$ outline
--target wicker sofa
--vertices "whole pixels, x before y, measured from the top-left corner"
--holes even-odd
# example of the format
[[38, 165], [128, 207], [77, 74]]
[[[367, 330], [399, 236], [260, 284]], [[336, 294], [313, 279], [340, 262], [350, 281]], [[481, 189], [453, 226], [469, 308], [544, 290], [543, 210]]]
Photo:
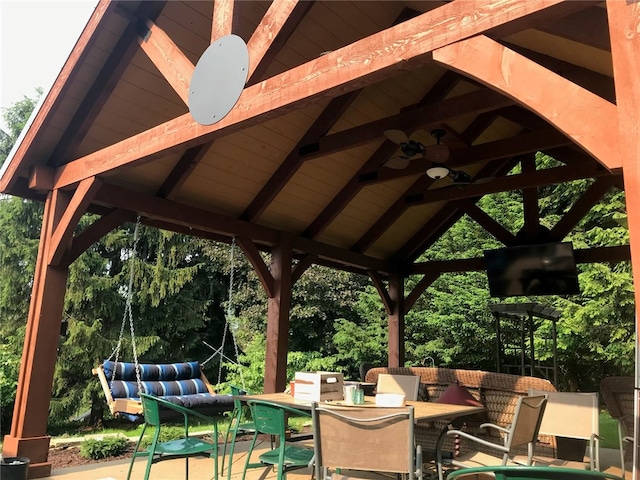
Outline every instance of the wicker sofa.
[[[475, 431], [480, 423], [488, 422], [507, 427], [512, 422], [518, 397], [528, 395], [529, 389], [548, 391], [557, 391], [550, 381], [540, 378], [474, 370], [454, 369], [427, 367], [374, 367], [366, 373], [365, 382], [377, 383], [378, 374], [385, 373], [400, 375], [418, 375], [421, 379], [421, 400], [436, 401], [449, 386], [456, 383], [463, 386], [479, 401], [486, 407], [486, 413], [464, 419], [464, 425], [457, 424], [456, 429], [461, 427], [470, 431]], [[441, 431], [447, 426], [447, 422], [425, 422], [417, 424], [415, 433], [417, 443], [421, 445], [424, 453], [434, 452], [437, 439]], [[541, 442], [536, 448], [536, 454], [554, 456], [554, 445], [552, 439], [541, 437]], [[444, 445], [450, 451], [464, 453], [469, 446], [463, 443], [457, 444], [452, 440], [447, 440]], [[495, 443], [503, 443], [500, 437], [486, 434], [479, 436]], [[476, 444], [471, 448], [477, 448]]]

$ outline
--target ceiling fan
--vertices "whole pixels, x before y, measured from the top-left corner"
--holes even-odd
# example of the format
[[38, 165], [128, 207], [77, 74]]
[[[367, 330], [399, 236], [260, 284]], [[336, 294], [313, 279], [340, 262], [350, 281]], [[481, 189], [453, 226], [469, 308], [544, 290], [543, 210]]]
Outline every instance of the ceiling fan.
[[471, 183], [472, 179], [466, 172], [453, 170], [443, 164], [449, 159], [449, 147], [441, 143], [442, 138], [446, 132], [444, 129], [434, 129], [430, 133], [436, 140], [436, 144], [427, 146], [417, 141], [409, 139], [406, 133], [400, 130], [386, 130], [384, 133], [385, 137], [400, 146], [401, 155], [392, 158], [384, 164], [386, 167], [394, 169], [405, 169], [413, 159], [423, 158], [431, 161], [432, 165], [425, 173], [434, 180], [438, 180], [448, 176], [452, 179], [454, 184], [462, 185]]

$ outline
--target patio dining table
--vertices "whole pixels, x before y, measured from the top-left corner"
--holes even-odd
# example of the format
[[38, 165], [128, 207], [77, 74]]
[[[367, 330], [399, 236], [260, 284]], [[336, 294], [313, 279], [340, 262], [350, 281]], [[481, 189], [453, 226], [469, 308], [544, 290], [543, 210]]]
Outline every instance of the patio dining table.
[[[416, 422], [421, 421], [450, 420], [483, 412], [485, 408], [481, 406], [456, 405], [432, 402], [414, 401], [406, 401], [406, 405], [414, 407], [414, 418]], [[297, 400], [288, 393], [271, 393], [269, 394], [264, 394], [244, 395], [236, 397], [243, 401], [256, 400], [267, 401], [310, 412], [312, 407], [312, 402], [304, 400]], [[337, 400], [335, 401], [317, 402], [321, 404], [347, 408], [376, 408], [375, 397], [366, 396], [364, 405], [347, 405], [342, 401]]]

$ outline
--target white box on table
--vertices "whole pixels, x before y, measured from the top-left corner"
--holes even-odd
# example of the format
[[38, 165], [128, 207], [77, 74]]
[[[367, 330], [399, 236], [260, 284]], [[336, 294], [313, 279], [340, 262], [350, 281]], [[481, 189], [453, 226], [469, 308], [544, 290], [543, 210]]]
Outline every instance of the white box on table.
[[334, 400], [343, 400], [343, 385], [344, 381], [342, 373], [317, 371], [319, 372], [296, 372], [295, 377], [294, 399], [298, 400], [317, 401]]

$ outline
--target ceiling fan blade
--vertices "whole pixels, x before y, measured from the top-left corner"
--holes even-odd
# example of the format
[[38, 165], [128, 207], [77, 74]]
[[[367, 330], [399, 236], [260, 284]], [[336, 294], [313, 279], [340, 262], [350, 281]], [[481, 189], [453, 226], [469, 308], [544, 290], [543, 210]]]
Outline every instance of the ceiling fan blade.
[[385, 167], [393, 169], [402, 169], [406, 168], [409, 164], [411, 160], [410, 158], [403, 156], [399, 156], [389, 159], [384, 165]]
[[393, 130], [387, 130], [383, 132], [384, 136], [391, 141], [397, 144], [409, 143], [409, 138], [407, 134], [401, 130], [397, 130], [391, 129]]

